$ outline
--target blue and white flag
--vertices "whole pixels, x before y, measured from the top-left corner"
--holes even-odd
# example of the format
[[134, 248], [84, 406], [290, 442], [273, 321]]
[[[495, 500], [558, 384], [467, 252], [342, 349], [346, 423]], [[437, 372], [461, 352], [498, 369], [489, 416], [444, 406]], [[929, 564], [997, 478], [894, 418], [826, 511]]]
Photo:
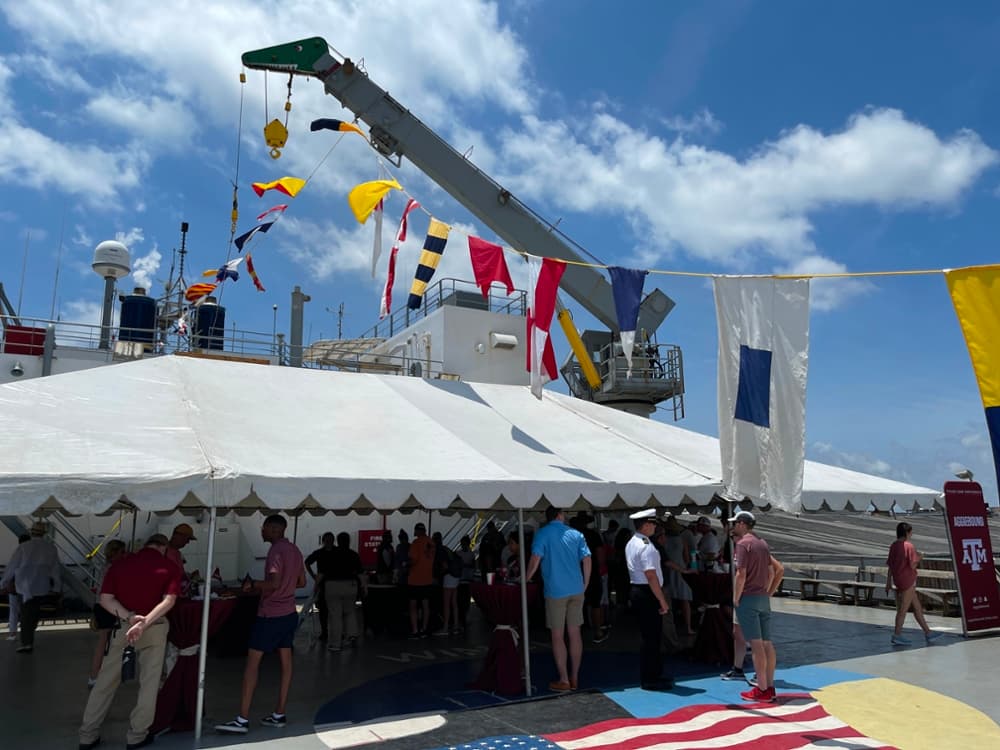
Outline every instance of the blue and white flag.
[[722, 478], [729, 493], [792, 511], [801, 501], [805, 444], [805, 403], [808, 363], [809, 279], [782, 279], [751, 277], [715, 277], [714, 286], [719, 337], [718, 408]]
[[611, 266], [607, 269], [611, 279], [621, 344], [627, 363], [627, 377], [631, 377], [632, 365], [632, 358], [638, 314], [642, 296], [644, 281], [647, 274], [647, 270], [631, 269]]

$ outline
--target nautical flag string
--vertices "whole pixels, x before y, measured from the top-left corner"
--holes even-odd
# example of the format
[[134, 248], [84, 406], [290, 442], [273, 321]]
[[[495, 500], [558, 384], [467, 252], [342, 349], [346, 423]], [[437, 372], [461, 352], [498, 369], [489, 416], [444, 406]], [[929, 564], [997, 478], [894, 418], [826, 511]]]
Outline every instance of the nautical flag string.
[[331, 118], [322, 118], [311, 121], [310, 130], [314, 132], [324, 129], [345, 132], [354, 132], [365, 138], [365, 135], [361, 128], [354, 124]]
[[612, 288], [621, 345], [627, 364], [627, 379], [632, 376], [632, 360], [636, 329], [644, 282], [648, 271], [614, 266], [609, 266], [608, 270], [612, 283]]
[[407, 305], [409, 309], [419, 309], [423, 301], [423, 296], [430, 281], [441, 259], [446, 245], [450, 227], [437, 219], [431, 218], [427, 235], [411, 287]]
[[530, 386], [532, 394], [538, 399], [542, 399], [542, 388], [545, 383], [557, 379], [558, 373], [554, 351], [549, 334], [549, 330], [555, 309], [559, 282], [566, 267], [566, 263], [560, 260], [528, 256], [529, 283], [526, 324], [527, 337], [527, 369], [530, 374]]
[[805, 456], [805, 405], [809, 333], [809, 281], [805, 279], [780, 279], [753, 277], [717, 277], [714, 282], [719, 342], [718, 355], [718, 419], [723, 482], [731, 495], [750, 498], [791, 512], [800, 504]]
[[990, 437], [996, 473], [1000, 478], [1000, 356], [997, 351], [997, 343], [1000, 339], [1000, 266], [993, 265], [945, 271], [945, 278], [957, 317], [965, 339], [983, 404], [988, 433]]
[[195, 302], [203, 297], [212, 293], [217, 287], [217, 283], [197, 283], [189, 286], [185, 292], [185, 299], [190, 302]]
[[224, 282], [227, 278], [235, 282], [239, 280], [239, 274], [236, 269], [243, 260], [242, 256], [224, 263], [218, 270], [215, 277], [217, 282]]
[[256, 182], [251, 184], [251, 187], [258, 196], [262, 196], [267, 190], [274, 190], [285, 194], [291, 197], [295, 197], [304, 186], [307, 180], [290, 176], [286, 176], [270, 182]]
[[387, 277], [380, 303], [379, 320], [384, 318], [391, 313], [392, 292], [395, 278], [395, 267], [400, 243], [406, 240], [408, 224], [408, 217], [411, 211], [421, 206], [415, 199], [409, 198], [401, 216], [397, 233], [390, 254], [388, 262]]
[[[257, 225], [247, 232], [238, 237], [234, 240], [234, 244], [237, 248], [241, 253], [245, 245], [250, 239], [258, 233], [267, 233], [276, 221], [272, 221]], [[274, 209], [269, 209], [273, 211]]]
[[394, 179], [387, 180], [375, 180], [359, 184], [352, 188], [348, 195], [348, 202], [357, 221], [362, 224], [366, 222], [369, 216], [381, 200], [393, 189], [402, 190], [402, 186]]
[[246, 260], [247, 270], [252, 280], [254, 285], [258, 291], [262, 292], [266, 291], [256, 272], [253, 262], [251, 254], [248, 252], [246, 256]]
[[288, 208], [288, 204], [278, 204], [266, 210], [257, 216], [257, 221], [260, 221], [271, 213], [278, 212], [282, 213]]
[[490, 286], [494, 282], [498, 282], [506, 286], [508, 296], [515, 290], [504, 255], [502, 247], [470, 235], [468, 239], [470, 258], [477, 286], [481, 289], [484, 298], [488, 298]]

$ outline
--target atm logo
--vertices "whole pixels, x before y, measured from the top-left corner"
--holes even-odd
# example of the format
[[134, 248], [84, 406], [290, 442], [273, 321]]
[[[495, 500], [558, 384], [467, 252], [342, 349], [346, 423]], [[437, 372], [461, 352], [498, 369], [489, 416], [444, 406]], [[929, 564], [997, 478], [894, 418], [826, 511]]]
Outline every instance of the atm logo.
[[962, 539], [962, 563], [970, 566], [972, 571], [978, 571], [982, 570], [983, 566], [989, 565], [987, 554], [982, 538]]

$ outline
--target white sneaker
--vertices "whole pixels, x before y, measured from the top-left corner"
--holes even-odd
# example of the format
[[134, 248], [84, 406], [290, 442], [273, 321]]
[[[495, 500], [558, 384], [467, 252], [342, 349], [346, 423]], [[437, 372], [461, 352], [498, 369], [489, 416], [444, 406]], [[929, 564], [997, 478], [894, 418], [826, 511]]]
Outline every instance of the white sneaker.
[[221, 724], [215, 725], [215, 730], [222, 733], [241, 734], [246, 734], [248, 731], [249, 721], [244, 722], [237, 719]]
[[9, 635], [8, 634], [7, 640], [10, 641], [14, 641], [18, 640], [18, 635], [17, 633], [13, 633]]

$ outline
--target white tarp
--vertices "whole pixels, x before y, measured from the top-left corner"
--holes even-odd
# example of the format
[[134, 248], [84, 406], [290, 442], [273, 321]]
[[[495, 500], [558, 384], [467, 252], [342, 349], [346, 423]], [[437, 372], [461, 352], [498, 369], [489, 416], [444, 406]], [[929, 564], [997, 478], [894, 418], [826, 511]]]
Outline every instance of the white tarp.
[[[539, 403], [525, 387], [424, 380], [420, 378], [329, 372], [177, 357], [158, 358], [0, 386], [0, 514], [29, 514], [52, 496], [70, 513], [103, 512], [123, 495], [143, 510], [170, 510], [192, 494], [205, 505], [229, 507], [248, 497], [258, 497], [271, 509], [292, 509], [309, 497], [327, 509], [373, 508], [388, 510], [418, 504], [425, 508], [542, 507], [546, 501], [566, 507], [586, 502], [596, 508], [691, 503], [705, 506], [720, 489], [718, 440], [547, 391]], [[811, 463], [806, 467], [805, 507], [865, 507], [870, 500], [880, 507], [931, 505], [938, 492]]]

